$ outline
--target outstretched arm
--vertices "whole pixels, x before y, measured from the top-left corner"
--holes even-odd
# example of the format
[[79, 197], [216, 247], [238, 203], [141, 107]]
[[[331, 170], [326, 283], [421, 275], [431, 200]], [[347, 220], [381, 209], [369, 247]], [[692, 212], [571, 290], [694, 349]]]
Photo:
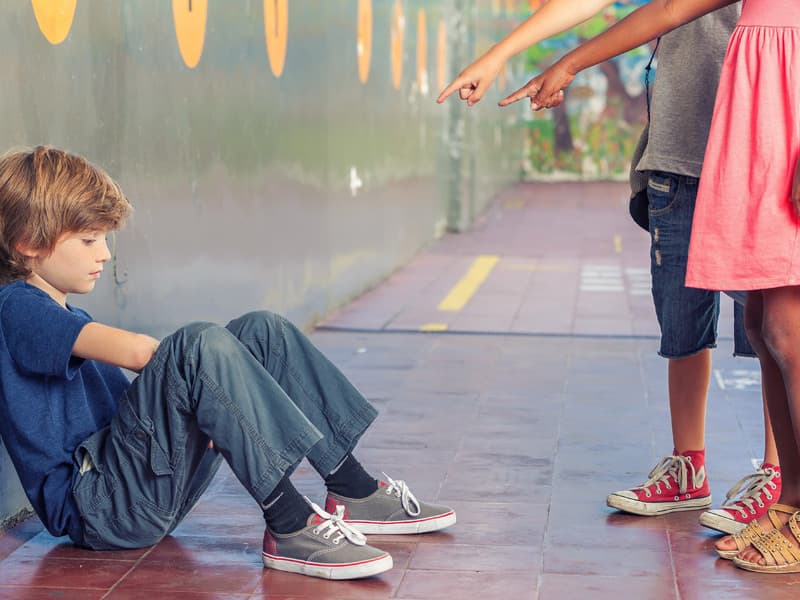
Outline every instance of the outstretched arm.
[[639, 46], [681, 25], [722, 7], [735, 3], [738, 0], [654, 0], [636, 10], [603, 33], [579, 46], [565, 56], [539, 76], [500, 102], [501, 107], [529, 96], [533, 108], [551, 107], [559, 103], [560, 92], [569, 85], [579, 72]]
[[72, 354], [79, 357], [104, 362], [139, 372], [143, 369], [150, 360], [159, 344], [158, 340], [149, 336], [128, 331], [104, 325], [94, 322], [90, 322], [83, 327], [74, 344]]
[[523, 50], [583, 22], [614, 2], [614, 0], [550, 0], [530, 17], [459, 74], [440, 94], [436, 102], [441, 103], [458, 89], [462, 100], [466, 100], [470, 106], [478, 102], [495, 79], [503, 65], [512, 57]]

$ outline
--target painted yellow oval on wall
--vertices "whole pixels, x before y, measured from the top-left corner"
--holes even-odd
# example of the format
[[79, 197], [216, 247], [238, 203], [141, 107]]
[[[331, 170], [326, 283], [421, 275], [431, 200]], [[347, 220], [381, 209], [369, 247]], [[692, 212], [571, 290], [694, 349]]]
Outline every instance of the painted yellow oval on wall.
[[427, 95], [429, 90], [428, 74], [427, 67], [427, 23], [426, 14], [424, 9], [418, 10], [417, 27], [417, 82], [419, 91], [423, 95]]
[[176, 35], [181, 56], [187, 67], [192, 68], [196, 67], [202, 55], [206, 30], [207, 16], [207, 0], [173, 0], [173, 13]]
[[280, 77], [284, 68], [287, 48], [288, 28], [288, 0], [264, 0], [264, 25], [267, 50], [271, 71], [275, 77]]
[[362, 83], [366, 83], [368, 79], [371, 60], [373, 19], [372, 14], [372, 0], [359, 0], [358, 5], [357, 28], [357, 48], [358, 70], [359, 79]]
[[69, 33], [74, 17], [77, 0], [32, 0], [32, 6], [37, 23], [42, 33], [49, 43], [57, 45], [63, 42]]
[[403, 52], [405, 25], [405, 18], [403, 13], [402, 0], [395, 0], [392, 12], [391, 25], [390, 45], [391, 51], [391, 66], [392, 84], [395, 89], [400, 89], [402, 80], [403, 60]]

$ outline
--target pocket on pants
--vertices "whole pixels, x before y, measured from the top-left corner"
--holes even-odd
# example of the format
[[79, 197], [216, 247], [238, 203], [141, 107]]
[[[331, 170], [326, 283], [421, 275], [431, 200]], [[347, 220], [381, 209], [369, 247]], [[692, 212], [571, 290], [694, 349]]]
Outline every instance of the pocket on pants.
[[648, 184], [647, 189], [649, 208], [649, 215], [656, 216], [664, 214], [674, 209], [679, 197], [678, 193], [679, 179], [674, 175], [657, 171], [651, 171], [648, 177]]
[[172, 475], [174, 471], [167, 453], [154, 437], [155, 425], [149, 417], [140, 418], [132, 409], [128, 403], [123, 403], [120, 407], [120, 420], [124, 442], [128, 450], [143, 459], [155, 476], [165, 476]]

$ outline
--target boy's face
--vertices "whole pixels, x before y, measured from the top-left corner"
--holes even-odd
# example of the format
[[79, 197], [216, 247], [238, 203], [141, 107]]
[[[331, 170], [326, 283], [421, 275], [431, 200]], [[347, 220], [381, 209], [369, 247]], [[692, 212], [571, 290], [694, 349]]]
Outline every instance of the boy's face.
[[88, 293], [93, 289], [103, 269], [103, 265], [111, 258], [106, 239], [107, 231], [96, 230], [65, 234], [58, 240], [52, 253], [47, 254], [42, 251], [29, 252], [30, 260], [28, 265], [32, 272], [27, 282], [43, 290], [61, 304], [65, 304], [67, 293]]

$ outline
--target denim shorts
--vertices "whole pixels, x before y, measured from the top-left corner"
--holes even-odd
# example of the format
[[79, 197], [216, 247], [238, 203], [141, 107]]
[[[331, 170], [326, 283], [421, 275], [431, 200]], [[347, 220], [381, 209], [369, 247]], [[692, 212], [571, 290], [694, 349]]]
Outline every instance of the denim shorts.
[[717, 328], [720, 301], [718, 292], [689, 288], [684, 286], [692, 221], [698, 187], [698, 178], [651, 170], [648, 179], [649, 220], [651, 239], [651, 259], [652, 293], [657, 317], [661, 330], [661, 342], [659, 354], [668, 358], [682, 358], [716, 346]]

